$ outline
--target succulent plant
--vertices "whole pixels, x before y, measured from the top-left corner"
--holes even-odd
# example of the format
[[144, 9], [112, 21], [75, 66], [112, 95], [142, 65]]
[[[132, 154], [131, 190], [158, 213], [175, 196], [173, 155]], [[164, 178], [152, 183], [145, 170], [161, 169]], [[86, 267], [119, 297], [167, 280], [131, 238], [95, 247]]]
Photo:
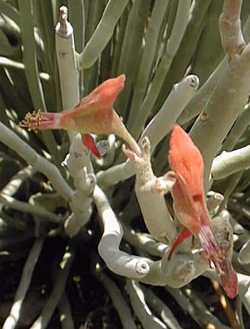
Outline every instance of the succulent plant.
[[[0, 319], [4, 329], [23, 328], [100, 328], [148, 329], [161, 328], [242, 328], [250, 326], [249, 319], [242, 316], [250, 313], [249, 276], [250, 250], [249, 245], [249, 146], [250, 24], [250, 2], [246, 0], [70, 0], [62, 1], [0, 0], [0, 150], [1, 154], [0, 231], [1, 260], [0, 275], [3, 281], [3, 307], [0, 311]], [[189, 223], [197, 224], [201, 208], [206, 217], [205, 223], [196, 230]], [[237, 304], [230, 304], [227, 295], [233, 299], [237, 293]], [[179, 235], [184, 226], [191, 231]], [[7, 314], [5, 305], [11, 305]]]

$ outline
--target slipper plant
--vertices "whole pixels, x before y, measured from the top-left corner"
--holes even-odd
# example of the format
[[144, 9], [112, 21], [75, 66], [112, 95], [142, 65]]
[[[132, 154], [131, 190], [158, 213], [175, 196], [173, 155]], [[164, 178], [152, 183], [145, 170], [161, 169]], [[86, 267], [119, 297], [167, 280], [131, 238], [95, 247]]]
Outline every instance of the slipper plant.
[[[249, 228], [249, 146], [250, 24], [250, 2], [246, 0], [64, 0], [39, 1], [29, 0], [0, 0], [0, 228], [0, 276], [2, 280], [0, 316], [1, 325], [4, 329], [23, 328], [106, 328], [143, 329], [166, 328], [248, 328], [250, 311], [249, 272], [250, 255]], [[230, 303], [228, 297], [238, 301]]]

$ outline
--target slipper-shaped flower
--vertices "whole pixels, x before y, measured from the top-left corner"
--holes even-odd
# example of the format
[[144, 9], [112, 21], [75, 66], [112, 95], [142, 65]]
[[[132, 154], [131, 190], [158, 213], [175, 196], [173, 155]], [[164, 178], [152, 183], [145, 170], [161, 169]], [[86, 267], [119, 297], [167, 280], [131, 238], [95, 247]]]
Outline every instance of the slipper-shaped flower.
[[126, 78], [124, 74], [115, 78], [106, 80], [100, 85], [92, 91], [89, 95], [85, 97], [73, 108], [59, 113], [46, 112], [39, 112], [41, 111], [26, 114], [25, 119], [20, 122], [20, 126], [26, 128], [33, 130], [58, 129], [64, 129], [70, 131], [81, 133], [83, 143], [95, 156], [100, 157], [101, 155], [95, 143], [93, 137], [89, 134], [115, 134], [124, 140], [128, 144], [130, 148], [138, 154], [140, 154], [140, 148], [128, 131], [118, 115], [113, 109], [113, 104], [120, 93], [123, 89]]
[[169, 254], [169, 258], [180, 243], [192, 235], [198, 236], [199, 240], [208, 260], [214, 265], [217, 270], [223, 287], [229, 297], [234, 298], [238, 292], [237, 276], [228, 257], [226, 257], [225, 253], [216, 240], [212, 228], [208, 210], [206, 204], [203, 179], [204, 173], [204, 164], [202, 156], [199, 150], [195, 145], [189, 136], [180, 126], [176, 125], [173, 129], [170, 139], [170, 148], [168, 156], [170, 167], [176, 179], [176, 181], [171, 191], [174, 203], [175, 214], [180, 222], [185, 228], [177, 237], [173, 244]]

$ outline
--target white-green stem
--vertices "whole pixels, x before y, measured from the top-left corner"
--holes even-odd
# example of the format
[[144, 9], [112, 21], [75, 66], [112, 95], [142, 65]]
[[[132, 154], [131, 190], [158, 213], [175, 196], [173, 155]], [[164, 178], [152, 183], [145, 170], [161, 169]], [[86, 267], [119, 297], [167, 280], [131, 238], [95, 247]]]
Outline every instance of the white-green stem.
[[[0, 56], [0, 66], [7, 67], [7, 68], [11, 68], [19, 70], [25, 70], [25, 65], [23, 63], [10, 59], [6, 57]], [[43, 72], [39, 72], [39, 75], [42, 80], [47, 81], [51, 78], [50, 77], [48, 73]]]
[[162, 25], [168, 9], [169, 4], [169, 0], [160, 0], [155, 2], [153, 8], [151, 17], [148, 24], [148, 28], [145, 35], [145, 48], [144, 46], [142, 57], [140, 61], [139, 68], [136, 78], [135, 83], [133, 90], [133, 95], [132, 102], [130, 108], [130, 113], [136, 113], [139, 107], [142, 102], [146, 92], [150, 79], [156, 55], [158, 51], [159, 40], [159, 36], [161, 33]]
[[[243, 109], [247, 102], [249, 93], [250, 73], [250, 67], [249, 63], [250, 53], [250, 44], [240, 50], [236, 43], [234, 48], [238, 51], [233, 57], [229, 54], [229, 60], [227, 61], [225, 69], [214, 92], [211, 96], [206, 106], [193, 126], [191, 132], [191, 137], [202, 153], [204, 159], [205, 169], [205, 184], [207, 189], [209, 183], [209, 177], [213, 159], [221, 148], [223, 141], [240, 113]], [[234, 13], [239, 16], [240, 8], [238, 10], [237, 6], [241, 6], [238, 0], [236, 5], [235, 1], [235, 11], [231, 12], [232, 20], [236, 19], [233, 15]], [[220, 33], [226, 33], [223, 29]], [[227, 33], [223, 37], [228, 38]]]
[[12, 209], [15, 209], [25, 213], [29, 213], [35, 216], [41, 217], [47, 221], [50, 221], [57, 224], [62, 223], [62, 219], [58, 216], [48, 211], [44, 208], [40, 206], [37, 205], [35, 206], [26, 202], [21, 201], [17, 200], [16, 199], [1, 192], [0, 195], [0, 202], [6, 206]]
[[154, 77], [151, 84], [151, 87], [144, 99], [143, 103], [138, 111], [134, 111], [129, 117], [128, 126], [131, 132], [135, 137], [139, 136], [145, 124], [149, 114], [151, 113], [156, 102], [159, 91], [162, 87], [164, 81], [172, 62], [175, 55], [177, 49], [178, 49], [186, 29], [189, 17], [189, 12], [191, 1], [190, 0], [186, 1], [179, 1], [178, 6], [177, 15], [175, 21], [170, 37], [167, 44], [166, 50], [164, 54], [161, 59], [161, 61]]
[[67, 20], [68, 12], [67, 7], [61, 6], [59, 16], [59, 21], [56, 26], [55, 34], [56, 48], [57, 62], [60, 80], [60, 84], [62, 101], [63, 109], [69, 109], [73, 107], [78, 103], [80, 99], [79, 90], [79, 73], [77, 65], [77, 61], [76, 57], [74, 41], [73, 29], [71, 25]]
[[164, 243], [157, 241], [149, 234], [145, 233], [136, 232], [128, 227], [124, 225], [123, 224], [124, 236], [125, 240], [131, 244], [131, 245], [137, 249], [142, 251], [154, 257], [162, 258], [163, 254], [167, 251], [168, 246]]
[[[221, 147], [224, 139], [246, 103], [248, 96], [248, 88], [250, 80], [249, 76], [250, 70], [249, 62], [250, 52], [250, 48], [248, 45], [239, 57], [227, 65], [222, 78], [204, 110], [201, 114], [192, 128], [191, 133], [194, 142], [200, 149], [203, 155], [205, 166], [205, 172], [206, 184], [208, 184], [209, 175], [213, 159]], [[204, 136], [209, 136], [209, 138], [204, 138]]]
[[132, 162], [128, 160], [127, 161], [117, 165], [111, 167], [104, 171], [101, 171], [97, 173], [97, 181], [100, 186], [105, 188], [116, 184], [129, 178], [135, 174], [134, 166]]
[[151, 146], [151, 154], [158, 144], [169, 132], [175, 122], [186, 106], [195, 94], [199, 86], [199, 80], [197, 76], [193, 75], [189, 75], [180, 82], [175, 85], [174, 86], [171, 92], [158, 113], [152, 119], [144, 130], [141, 136], [140, 140], [142, 140], [145, 135], [149, 138]]
[[82, 143], [80, 134], [78, 134], [73, 137], [71, 144], [69, 153], [66, 158], [64, 162], [66, 164], [73, 179], [74, 185], [76, 189], [71, 205], [70, 203], [72, 209], [74, 209], [74, 213], [69, 216], [65, 223], [65, 230], [67, 234], [71, 237], [77, 234], [82, 227], [87, 224], [89, 220], [92, 213], [92, 195], [96, 181], [93, 173], [93, 169], [91, 161], [86, 161], [86, 159], [89, 160], [89, 155]]
[[230, 152], [226, 152], [226, 151], [223, 152], [213, 160], [211, 172], [212, 174], [212, 178], [215, 180], [222, 179], [242, 170], [248, 169], [250, 166], [250, 147], [249, 145], [239, 149]]
[[168, 211], [165, 199], [164, 198], [164, 193], [160, 193], [157, 189], [162, 188], [166, 189], [170, 191], [176, 180], [166, 177], [157, 178], [154, 174], [152, 169], [150, 155], [150, 141], [145, 137], [141, 142], [142, 156], [138, 156], [133, 152], [129, 150], [124, 150], [135, 166], [136, 176], [135, 191], [137, 198], [143, 217], [145, 223], [150, 233], [156, 239], [164, 242], [168, 241], [170, 242], [174, 240], [176, 236], [176, 230], [175, 225]]
[[29, 164], [33, 166], [34, 169], [44, 174], [50, 181], [59, 194], [63, 196], [68, 201], [72, 199], [73, 195], [73, 191], [64, 179], [57, 167], [46, 159], [41, 156], [26, 143], [11, 130], [4, 125], [0, 121], [0, 138], [1, 142], [8, 146], [8, 147], [14, 151]]
[[187, 123], [201, 112], [207, 105], [211, 96], [215, 90], [224, 71], [225, 71], [226, 65], [226, 59], [224, 59], [211, 74], [207, 80], [201, 87], [191, 100], [187, 105], [182, 113], [178, 119], [178, 123], [182, 124], [186, 124]]
[[163, 286], [167, 285], [174, 288], [180, 288], [191, 282], [194, 279], [198, 277], [204, 273], [210, 267], [207, 261], [198, 251], [191, 255], [186, 253], [180, 254], [176, 254], [169, 260], [166, 253], [160, 261], [156, 261], [150, 265], [150, 271], [144, 278], [140, 279], [140, 281], [147, 284], [159, 286]]
[[250, 118], [250, 104], [248, 103], [245, 107], [243, 112], [242, 112], [230, 131], [225, 140], [223, 143], [223, 150], [228, 151], [232, 151], [246, 131], [247, 127], [249, 126]]
[[[220, 82], [221, 77], [222, 77], [227, 66], [227, 58], [224, 58], [219, 64], [215, 70], [211, 74], [208, 79], [199, 90], [186, 107], [178, 120], [181, 124], [186, 123], [193, 118], [199, 114], [207, 105], [212, 95]], [[246, 22], [244, 26], [244, 35], [248, 41], [250, 37], [250, 16]]]
[[[22, 35], [22, 42], [23, 46], [22, 48], [23, 54], [22, 56], [25, 67], [26, 78], [29, 88], [30, 93], [34, 107], [43, 111], [47, 111], [43, 87], [39, 75], [39, 70], [37, 54], [37, 50], [34, 31], [35, 30], [33, 12], [33, 3], [31, 0], [23, 1], [19, 0], [18, 4], [20, 16], [20, 23]], [[50, 131], [45, 132], [41, 132], [44, 141], [53, 158], [54, 156], [57, 163], [61, 160], [60, 154], [56, 144], [56, 141], [52, 132]]]
[[114, 29], [126, 6], [127, 6], [128, 0], [109, 0], [104, 11], [101, 19], [95, 31], [86, 45], [84, 49], [79, 58], [79, 64], [81, 68], [88, 68], [92, 66], [96, 61], [107, 44], [111, 38], [113, 34]]
[[[83, 171], [84, 166], [87, 170], [87, 172], [93, 172], [93, 170], [89, 155], [85, 148], [82, 144], [80, 135], [70, 134], [71, 144], [70, 151], [65, 161], [69, 169], [69, 171], [73, 179], [76, 190], [75, 196], [72, 202], [72, 207], [75, 213], [69, 216], [65, 223], [65, 229], [67, 234], [71, 237], [78, 233], [82, 226], [86, 224], [88, 221], [92, 212], [92, 200], [89, 196], [93, 187], [89, 185], [88, 174]], [[72, 26], [68, 21], [68, 9], [63, 5], [60, 9], [59, 17], [59, 21], [56, 27], [56, 47], [57, 59], [60, 81], [61, 92], [63, 108], [65, 110], [73, 107], [80, 101], [79, 86], [79, 75], [74, 42], [74, 35]]]
[[167, 43], [167, 48], [166, 52], [167, 52], [170, 58], [173, 58], [177, 51], [179, 47], [190, 19], [191, 0], [187, 0], [189, 1], [182, 1], [178, 3], [178, 6], [177, 10], [174, 24], [171, 33], [170, 37]]

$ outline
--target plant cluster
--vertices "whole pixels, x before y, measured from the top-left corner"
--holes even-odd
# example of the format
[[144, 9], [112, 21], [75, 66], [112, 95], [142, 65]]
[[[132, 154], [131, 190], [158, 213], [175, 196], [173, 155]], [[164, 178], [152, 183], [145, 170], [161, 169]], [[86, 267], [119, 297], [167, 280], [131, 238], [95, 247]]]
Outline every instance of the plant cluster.
[[[25, 328], [117, 328], [132, 329], [243, 328], [249, 326], [250, 298], [249, 177], [250, 159], [249, 132], [250, 40], [250, 2], [246, 0], [60, 0], [43, 1], [23, 0], [0, 0], [0, 168], [1, 172], [0, 211], [0, 276], [5, 285], [0, 291], [0, 318], [4, 329]], [[18, 279], [13, 271], [12, 263], [18, 272]]]

